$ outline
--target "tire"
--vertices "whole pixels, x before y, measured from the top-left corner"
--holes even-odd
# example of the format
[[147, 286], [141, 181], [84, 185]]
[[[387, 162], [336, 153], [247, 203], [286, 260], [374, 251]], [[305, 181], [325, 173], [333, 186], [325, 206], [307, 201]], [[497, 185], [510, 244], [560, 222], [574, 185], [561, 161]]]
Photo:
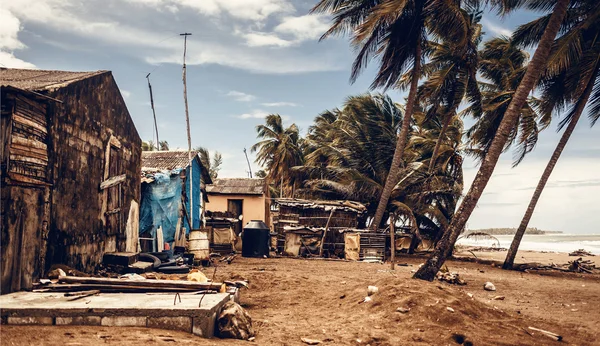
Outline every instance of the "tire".
[[140, 253], [138, 259], [140, 261], [145, 262], [149, 262], [153, 263], [153, 268], [155, 269], [159, 268], [162, 262], [161, 261], [158, 257], [155, 256], [148, 253]]

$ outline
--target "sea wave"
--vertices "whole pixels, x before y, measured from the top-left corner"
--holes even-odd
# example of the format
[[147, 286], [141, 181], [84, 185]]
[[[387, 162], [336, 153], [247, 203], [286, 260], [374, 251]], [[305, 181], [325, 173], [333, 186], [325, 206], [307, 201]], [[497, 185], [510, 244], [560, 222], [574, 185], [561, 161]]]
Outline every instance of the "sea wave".
[[[568, 253], [580, 249], [584, 249], [596, 255], [600, 255], [600, 235], [571, 235], [567, 236], [555, 234], [549, 235], [525, 235], [520, 244], [519, 249], [524, 250], [554, 252], [561, 252]], [[476, 239], [462, 238], [458, 240], [457, 245], [463, 245], [489, 247], [495, 247], [506, 248], [510, 247], [513, 237], [512, 235], [502, 235], [494, 237], [498, 239], [498, 241], [490, 239]]]

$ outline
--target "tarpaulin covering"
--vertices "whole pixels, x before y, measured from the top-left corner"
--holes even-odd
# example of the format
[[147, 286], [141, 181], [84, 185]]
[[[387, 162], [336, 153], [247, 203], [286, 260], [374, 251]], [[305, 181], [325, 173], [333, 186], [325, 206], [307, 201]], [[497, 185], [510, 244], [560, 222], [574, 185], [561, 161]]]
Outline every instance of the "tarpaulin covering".
[[[147, 175], [146, 181], [151, 181], [142, 185], [142, 192], [140, 208], [140, 235], [147, 234], [151, 237], [155, 237], [157, 228], [162, 226], [164, 241], [169, 243], [173, 242], [179, 217], [179, 212], [182, 199], [182, 184], [180, 175], [181, 169], [178, 168], [171, 171], [156, 172]], [[193, 224], [195, 229], [200, 228], [201, 208], [201, 194], [200, 187], [201, 167], [196, 163], [193, 168], [192, 186], [194, 187], [193, 192]], [[186, 233], [189, 233], [190, 228], [186, 218], [184, 216], [183, 225], [186, 229]], [[189, 196], [189, 191], [190, 179], [186, 179], [186, 184], [187, 196]], [[190, 213], [189, 200], [186, 203], [186, 209], [189, 217]], [[189, 165], [186, 171], [186, 176], [189, 177]]]
[[176, 169], [170, 172], [153, 173], [154, 180], [152, 183], [142, 184], [142, 192], [140, 210], [140, 235], [147, 232], [153, 239], [156, 235], [156, 229], [160, 226], [162, 226], [164, 238], [165, 242], [173, 242], [177, 223], [178, 222], [182, 188], [181, 179], [179, 175], [180, 169]]

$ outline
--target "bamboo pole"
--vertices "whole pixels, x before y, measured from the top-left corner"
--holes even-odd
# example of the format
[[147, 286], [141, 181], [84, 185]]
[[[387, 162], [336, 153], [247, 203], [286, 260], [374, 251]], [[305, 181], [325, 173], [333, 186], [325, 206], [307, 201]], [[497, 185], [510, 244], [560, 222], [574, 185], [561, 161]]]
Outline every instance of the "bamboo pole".
[[319, 256], [322, 256], [325, 239], [330, 222], [331, 219], [336, 209], [337, 208], [333, 207], [330, 214], [325, 227], [321, 241], [319, 252]]

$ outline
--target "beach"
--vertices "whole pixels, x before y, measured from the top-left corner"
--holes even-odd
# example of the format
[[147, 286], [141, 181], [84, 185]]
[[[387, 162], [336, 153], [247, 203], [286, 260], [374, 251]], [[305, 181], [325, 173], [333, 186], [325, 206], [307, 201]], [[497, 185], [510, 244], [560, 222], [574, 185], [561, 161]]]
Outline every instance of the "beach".
[[[466, 261], [448, 260], [445, 265], [451, 272], [457, 272], [467, 285], [461, 286], [439, 281], [427, 282], [410, 278], [413, 272], [428, 258], [425, 254], [398, 257], [396, 269], [391, 272], [389, 264], [285, 258], [254, 259], [238, 258], [230, 265], [219, 266], [215, 280], [243, 278], [250, 280], [249, 289], [241, 292], [241, 304], [250, 314], [257, 334], [254, 343], [227, 339], [200, 339], [188, 333], [156, 329], [134, 328], [110, 328], [99, 326], [2, 326], [2, 345], [94, 345], [99, 344], [132, 346], [141, 344], [164, 345], [189, 344], [200, 345], [306, 345], [302, 338], [321, 341], [320, 345], [457, 345], [456, 338], [462, 337], [475, 345], [545, 345], [560, 344], [530, 327], [546, 330], [561, 335], [565, 344], [597, 345], [600, 341], [597, 331], [600, 320], [600, 275], [543, 271], [520, 272], [503, 270], [488, 264]], [[567, 260], [564, 254], [534, 253], [527, 252], [519, 255], [528, 259]], [[363, 303], [370, 285], [377, 286], [379, 291], [369, 303]], [[495, 285], [496, 291], [485, 291], [482, 286], [489, 281]], [[491, 252], [484, 254], [502, 255], [507, 252]], [[165, 294], [164, 299], [173, 299], [173, 294]], [[183, 294], [183, 299], [197, 299]]]

